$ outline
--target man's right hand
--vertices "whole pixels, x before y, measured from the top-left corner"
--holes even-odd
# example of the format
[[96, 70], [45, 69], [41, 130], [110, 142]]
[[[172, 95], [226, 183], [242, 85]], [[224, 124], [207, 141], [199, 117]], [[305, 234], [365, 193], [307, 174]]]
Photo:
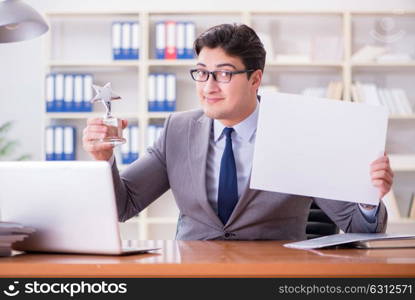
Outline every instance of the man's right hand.
[[[92, 156], [94, 160], [101, 160], [108, 161], [113, 154], [113, 150], [114, 146], [109, 144], [105, 144], [95, 143], [94, 140], [103, 138], [107, 136], [108, 128], [103, 122], [101, 118], [91, 118], [87, 120], [87, 127], [83, 131], [83, 136], [82, 141], [84, 150], [88, 152]], [[127, 120], [122, 120], [122, 129], [126, 128], [128, 124]]]

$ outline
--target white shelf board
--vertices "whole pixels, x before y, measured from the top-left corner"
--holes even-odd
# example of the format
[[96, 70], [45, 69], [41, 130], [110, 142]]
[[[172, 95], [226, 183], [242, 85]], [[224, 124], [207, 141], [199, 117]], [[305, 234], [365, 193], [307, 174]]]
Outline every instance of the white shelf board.
[[410, 114], [412, 115], [391, 115], [390, 114], [389, 119], [415, 119], [415, 114]]
[[389, 155], [391, 167], [393, 171], [415, 171], [415, 154], [413, 155], [404, 155], [393, 154]]
[[290, 61], [284, 62], [272, 60], [266, 62], [266, 66], [285, 66], [292, 67], [290, 66], [297, 67], [329, 67], [342, 68], [344, 64], [343, 62], [330, 62], [320, 61], [300, 62], [288, 62]]
[[148, 119], [156, 119], [161, 118], [159, 119], [164, 119], [168, 118], [168, 116], [172, 113], [174, 112], [148, 112], [147, 115]]
[[[55, 113], [46, 113], [46, 118], [49, 119], [84, 119], [98, 117], [103, 117], [104, 113], [90, 112], [57, 112]], [[138, 113], [118, 113], [117, 112], [116, 117], [121, 118], [138, 118]]]
[[196, 65], [196, 60], [194, 59], [170, 59], [172, 60], [166, 59], [150, 59], [149, 61], [148, 59], [148, 64], [150, 67], [153, 66], [179, 66], [177, 67], [184, 66], [182, 67], [192, 66]]
[[51, 67], [98, 67], [96, 68], [103, 67], [139, 67], [140, 65], [139, 60], [124, 60], [122, 61], [68, 61], [49, 61], [48, 66]]
[[408, 62], [352, 62], [351, 65], [353, 67], [374, 67], [372, 68], [381, 67], [389, 67], [393, 68], [402, 67], [406, 68], [410, 67], [411, 68], [415, 67], [415, 61], [410, 61]]

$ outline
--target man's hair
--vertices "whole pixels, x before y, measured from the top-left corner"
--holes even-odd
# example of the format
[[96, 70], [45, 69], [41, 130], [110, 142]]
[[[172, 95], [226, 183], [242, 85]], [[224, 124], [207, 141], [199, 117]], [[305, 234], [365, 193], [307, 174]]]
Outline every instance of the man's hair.
[[[197, 55], [198, 55], [204, 47], [213, 49], [219, 47], [223, 49], [227, 55], [240, 58], [245, 66], [246, 69], [259, 70], [264, 71], [266, 52], [261, 41], [253, 29], [243, 24], [237, 24], [222, 24], [210, 28], [198, 36], [194, 43], [194, 49]], [[248, 73], [248, 78], [249, 78], [252, 73]]]

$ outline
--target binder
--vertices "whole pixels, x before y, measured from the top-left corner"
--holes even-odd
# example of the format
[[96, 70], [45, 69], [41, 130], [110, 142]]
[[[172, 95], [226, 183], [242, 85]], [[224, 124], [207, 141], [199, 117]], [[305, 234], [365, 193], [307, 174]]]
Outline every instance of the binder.
[[185, 58], [189, 59], [193, 59], [195, 57], [193, 48], [193, 44], [195, 39], [195, 30], [196, 32], [195, 23], [193, 22], [185, 22], [186, 26], [185, 43]]
[[176, 109], [176, 78], [175, 74], [166, 74], [166, 99], [164, 109], [166, 111], [175, 111]]
[[159, 59], [164, 59], [165, 57], [166, 43], [166, 26], [164, 22], [157, 22], [156, 25], [156, 58]]
[[86, 74], [84, 75], [83, 76], [83, 96], [82, 103], [81, 108], [82, 106], [82, 111], [87, 112], [91, 112], [92, 110], [92, 104], [90, 100], [93, 98], [92, 86], [93, 84], [93, 76], [90, 74]]
[[130, 128], [130, 158], [129, 156], [130, 163], [131, 163], [138, 159], [139, 155], [139, 130], [138, 125], [132, 125]]
[[46, 129], [45, 140], [45, 144], [46, 160], [49, 161], [55, 160], [54, 149], [54, 127], [52, 126], [47, 126]]
[[149, 84], [148, 104], [148, 111], [152, 112], [156, 111], [156, 74], [149, 74], [148, 84]]
[[69, 112], [73, 111], [73, 110], [74, 102], [73, 104], [74, 97], [74, 93], [73, 86], [74, 88], [73, 79], [73, 75], [71, 74], [65, 74], [64, 77], [64, 86], [65, 84], [64, 91], [64, 102], [63, 109], [65, 112]]
[[55, 101], [54, 103], [55, 97], [55, 83], [54, 74], [50, 74], [46, 75], [45, 85], [46, 103], [46, 111], [48, 112], [52, 112], [56, 111], [55, 106]]
[[148, 125], [147, 136], [147, 145], [148, 147], [152, 147], [154, 144], [156, 136], [156, 125], [152, 124], [150, 124]]
[[64, 74], [56, 74], [55, 77], [55, 111], [60, 112], [64, 111], [63, 107], [64, 101]]
[[63, 127], [61, 126], [55, 126], [54, 131], [54, 156], [55, 160], [63, 160], [63, 145], [64, 141], [63, 132]]
[[166, 24], [166, 45], [165, 58], [168, 59], [175, 59], [177, 58], [176, 37], [176, 22], [174, 21], [167, 21]]
[[186, 35], [186, 23], [184, 22], [177, 22], [176, 25], [176, 32], [177, 52], [177, 58], [180, 59], [185, 59], [187, 58], [185, 50], [186, 46], [185, 33]]
[[128, 22], [123, 22], [122, 25], [121, 52], [121, 59], [130, 59], [130, 51], [132, 43], [131, 42], [131, 24]]
[[163, 125], [156, 125], [155, 132], [155, 140], [158, 140], [160, 137], [163, 130]]
[[74, 111], [78, 112], [82, 111], [83, 97], [84, 97], [83, 93], [83, 75], [79, 74], [74, 74]]
[[113, 58], [114, 60], [118, 60], [121, 59], [121, 23], [119, 22], [113, 22], [112, 27], [112, 48]]
[[130, 58], [133, 59], [139, 59], [139, 49], [140, 37], [139, 24], [138, 22], [135, 22], [131, 23], [131, 39]]
[[63, 129], [63, 160], [75, 160], [75, 143], [76, 139], [75, 128], [71, 126], [64, 126]]
[[130, 150], [130, 145], [131, 141], [130, 134], [130, 125], [123, 130], [123, 134], [126, 139], [126, 143], [122, 144], [121, 147], [121, 152], [122, 164], [129, 164]]
[[155, 107], [155, 111], [163, 111], [164, 109], [164, 105], [166, 98], [166, 78], [165, 74], [160, 73], [156, 75], [156, 96]]

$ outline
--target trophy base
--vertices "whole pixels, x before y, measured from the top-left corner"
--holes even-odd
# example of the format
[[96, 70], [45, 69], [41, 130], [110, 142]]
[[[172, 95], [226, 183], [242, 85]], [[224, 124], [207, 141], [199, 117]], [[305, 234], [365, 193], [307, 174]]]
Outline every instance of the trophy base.
[[95, 143], [100, 144], [109, 144], [114, 146], [121, 145], [127, 142], [125, 138], [113, 137], [105, 137], [107, 138], [95, 140]]

